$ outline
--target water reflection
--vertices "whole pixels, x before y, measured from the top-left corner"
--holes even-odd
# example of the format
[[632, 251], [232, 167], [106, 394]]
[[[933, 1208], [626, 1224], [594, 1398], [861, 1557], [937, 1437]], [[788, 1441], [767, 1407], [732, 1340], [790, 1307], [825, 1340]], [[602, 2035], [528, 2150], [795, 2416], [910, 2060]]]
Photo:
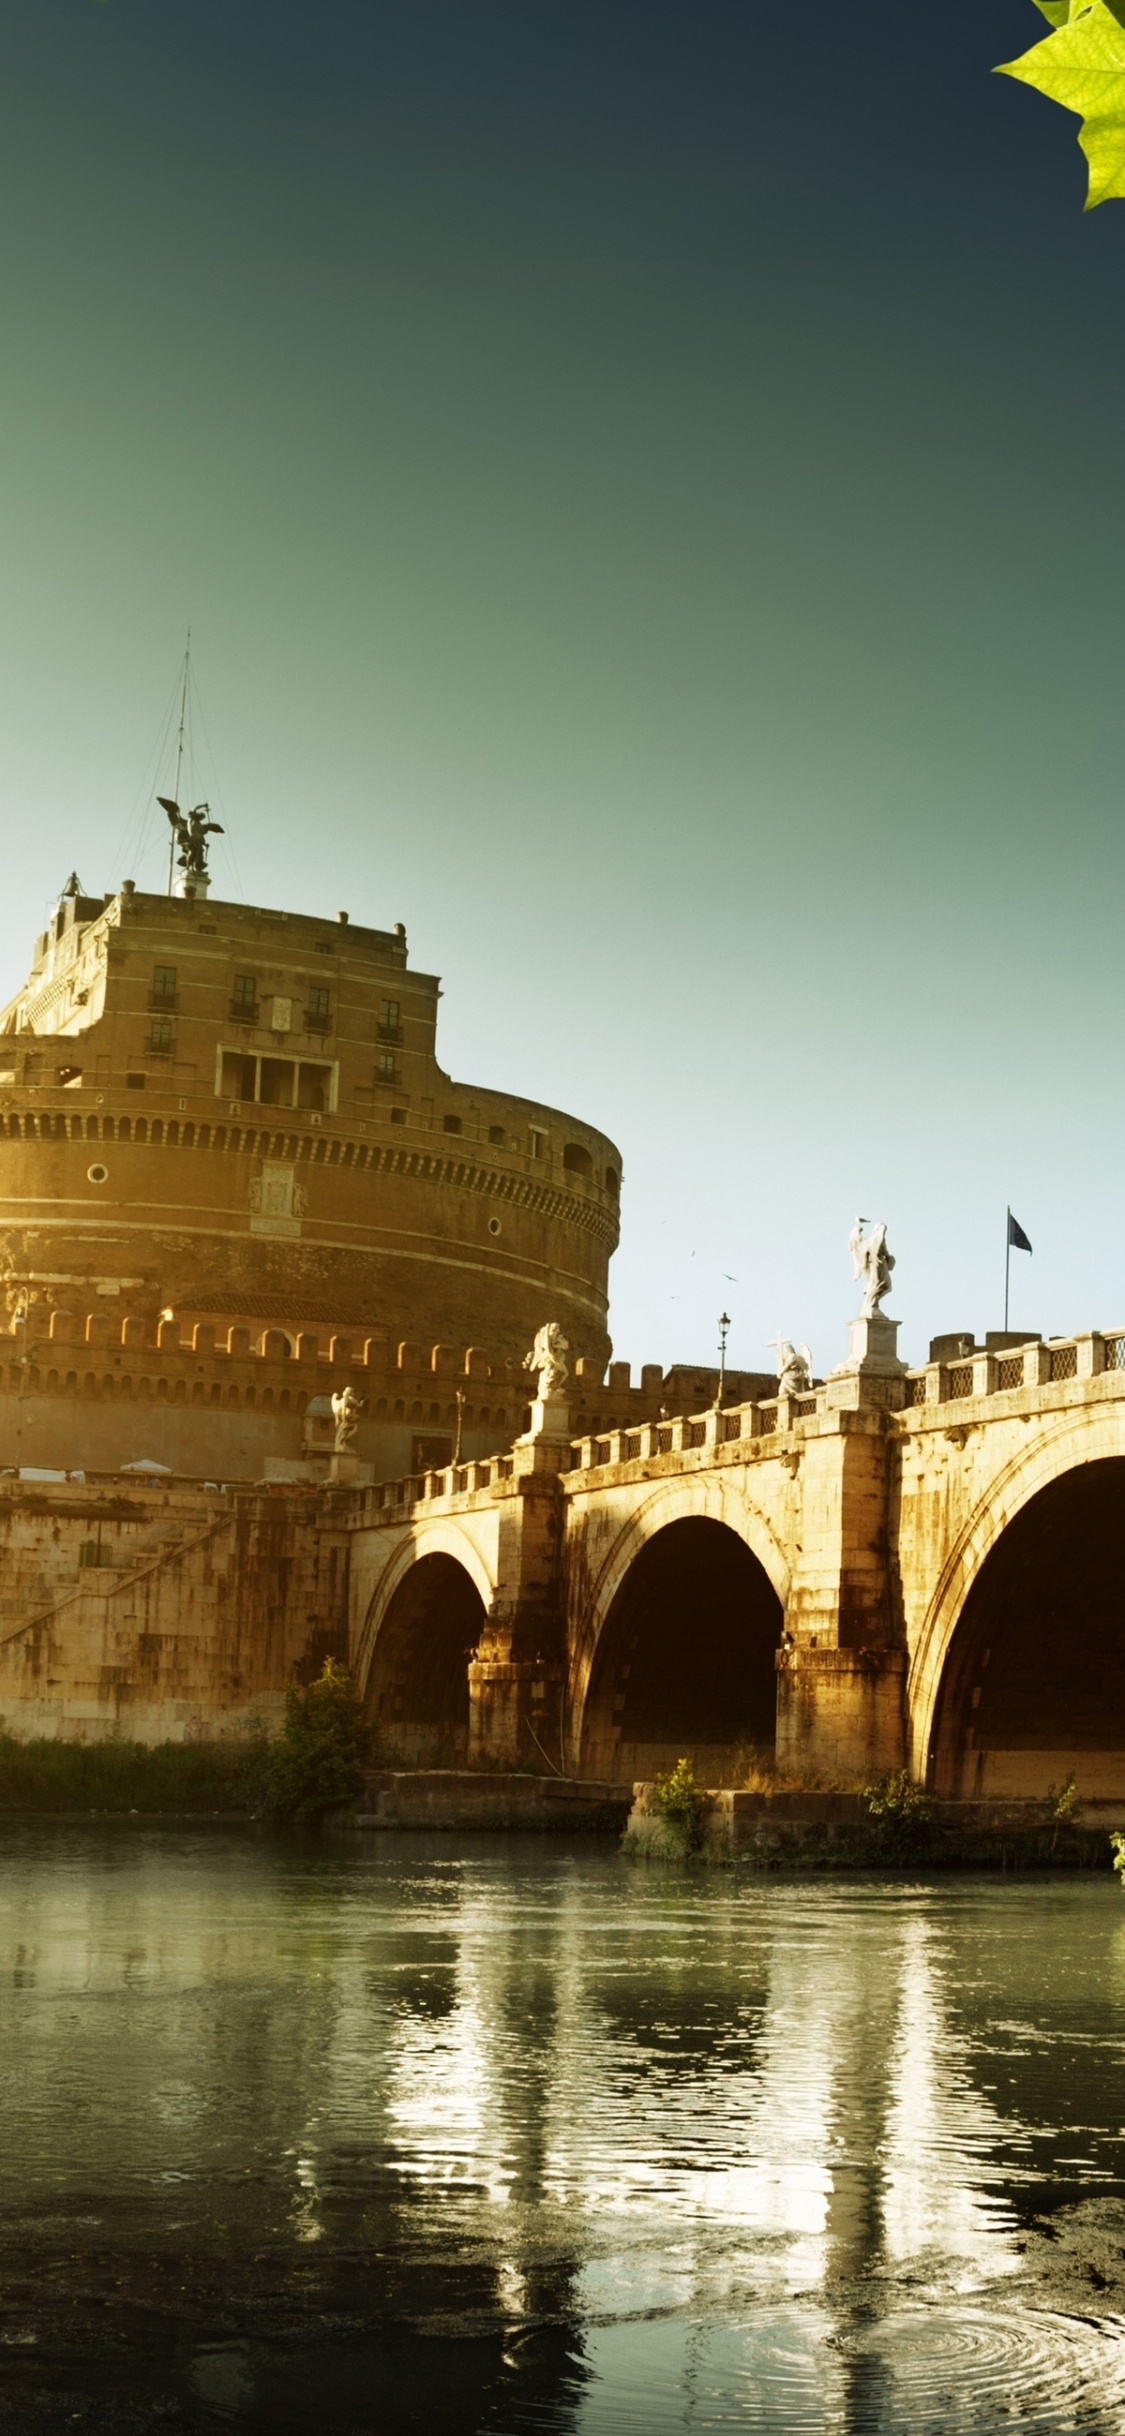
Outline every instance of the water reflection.
[[589, 1847], [389, 1840], [368, 1855], [179, 1831], [7, 1829], [0, 1986], [6, 2106], [0, 2161], [0, 2382], [5, 2428], [152, 2427], [349, 2430], [550, 2431], [550, 2436], [745, 2428], [847, 2436], [1009, 2428], [1125, 2430], [1125, 1915], [1112, 1881], [805, 1884], [649, 1874]]

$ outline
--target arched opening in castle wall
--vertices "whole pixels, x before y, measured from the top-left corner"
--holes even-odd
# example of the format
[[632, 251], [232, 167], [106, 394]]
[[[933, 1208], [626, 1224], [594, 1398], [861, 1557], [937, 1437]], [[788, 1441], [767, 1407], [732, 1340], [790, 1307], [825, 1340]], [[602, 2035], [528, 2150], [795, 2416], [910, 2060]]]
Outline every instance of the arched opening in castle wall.
[[928, 1774], [936, 1792], [967, 1797], [1041, 1797], [1073, 1772], [1080, 1796], [1125, 1795], [1125, 1458], [1114, 1457], [1076, 1467], [1039, 1491], [1005, 1528], [970, 1587], [951, 1641], [938, 1697]]
[[467, 1571], [451, 1555], [433, 1552], [418, 1559], [393, 1595], [377, 1637], [365, 1694], [366, 1711], [378, 1730], [377, 1763], [392, 1766], [464, 1767], [467, 1758], [469, 1718], [468, 1665], [485, 1625], [485, 1606]]
[[761, 1563], [732, 1528], [711, 1518], [690, 1516], [666, 1524], [641, 1549], [614, 1597], [594, 1659], [583, 1721], [581, 1771], [586, 1776], [627, 1781], [665, 1771], [686, 1755], [701, 1781], [714, 1785], [734, 1782], [755, 1760], [772, 1761], [776, 1734], [776, 1651], [782, 1631], [782, 1605]]

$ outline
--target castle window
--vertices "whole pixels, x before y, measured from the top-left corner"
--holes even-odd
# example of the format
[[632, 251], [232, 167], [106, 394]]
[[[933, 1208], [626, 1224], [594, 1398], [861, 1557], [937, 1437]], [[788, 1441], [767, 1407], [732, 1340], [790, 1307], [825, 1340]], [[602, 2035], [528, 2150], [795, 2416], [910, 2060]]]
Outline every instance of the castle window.
[[617, 1170], [612, 1166], [607, 1166], [605, 1173], [605, 1180], [606, 1188], [611, 1194], [615, 1195], [619, 1192], [620, 1180]]
[[257, 1064], [255, 1059], [224, 1050], [222, 1060], [222, 1089], [224, 1096], [233, 1101], [254, 1100], [256, 1095]]
[[499, 1124], [491, 1124], [488, 1130], [488, 1137], [490, 1144], [500, 1147], [504, 1147], [506, 1140], [505, 1128]]
[[407, 1110], [403, 1108], [392, 1108], [390, 1115], [390, 1121], [397, 1125], [405, 1125], [407, 1118]]
[[158, 964], [154, 969], [151, 993], [151, 1007], [156, 1008], [175, 1009], [177, 997], [177, 968]]
[[460, 1134], [462, 1130], [462, 1121], [459, 1116], [452, 1114], [446, 1114], [443, 1119], [443, 1130], [451, 1134]]
[[163, 1053], [170, 1051], [172, 1044], [172, 1030], [171, 1021], [167, 1018], [155, 1018], [150, 1026], [149, 1046], [154, 1052]]
[[376, 1079], [382, 1083], [395, 1085], [399, 1079], [398, 1061], [393, 1051], [381, 1051], [378, 1057], [376, 1069]]
[[568, 1143], [563, 1150], [563, 1165], [566, 1170], [587, 1177], [593, 1176], [593, 1164], [589, 1151], [581, 1145], [574, 1143]]
[[532, 1159], [539, 1159], [544, 1155], [545, 1143], [545, 1134], [532, 1127], [529, 1131], [529, 1151]]
[[298, 1066], [298, 1108], [322, 1112], [329, 1110], [332, 1067], [301, 1062]]
[[382, 1040], [396, 1040], [401, 1037], [400, 1002], [381, 998], [378, 1027], [378, 1037]]
[[331, 1028], [330, 1009], [330, 993], [326, 986], [314, 985], [309, 988], [309, 1002], [305, 1017], [305, 1029], [311, 1031], [326, 1031]]
[[143, 1090], [146, 1086], [147, 1077], [145, 1073], [126, 1073], [126, 1087], [136, 1090]]
[[259, 1098], [261, 1104], [288, 1108], [293, 1105], [294, 1080], [294, 1066], [291, 1060], [264, 1058], [260, 1061]]
[[255, 1022], [257, 1017], [257, 988], [256, 979], [253, 975], [235, 974], [233, 983], [231, 1011], [233, 1019], [245, 1022]]

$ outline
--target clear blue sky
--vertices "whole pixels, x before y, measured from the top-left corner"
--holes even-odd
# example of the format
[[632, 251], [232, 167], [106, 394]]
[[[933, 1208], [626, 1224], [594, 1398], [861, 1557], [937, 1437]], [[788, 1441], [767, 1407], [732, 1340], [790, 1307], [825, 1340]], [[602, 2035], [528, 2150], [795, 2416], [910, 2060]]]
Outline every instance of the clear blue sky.
[[988, 71], [1044, 30], [1030, 0], [945, 0], [874, 11], [738, 0], [319, 0], [7, 0], [0, 37], [1, 798], [4, 812], [3, 970], [14, 987], [45, 906], [75, 863], [89, 888], [161, 884], [163, 839], [137, 846], [158, 737], [189, 618], [209, 739], [198, 774], [230, 829], [222, 892], [407, 926], [414, 961], [445, 976], [440, 1049], [453, 1074], [550, 1099], [603, 1125], [623, 1146], [626, 1185], [611, 1312], [618, 1352], [635, 1360], [706, 1357], [726, 1302], [735, 1361], [757, 1367], [779, 1325], [834, 1363], [854, 1301], [845, 1240], [855, 1210], [889, 1220], [907, 1353], [939, 1329], [999, 1325], [1007, 1201], [1036, 1244], [1015, 1266], [1014, 1321], [1052, 1331], [1125, 1321], [1121, 587], [1125, 206], [1086, 217], [1074, 120]]

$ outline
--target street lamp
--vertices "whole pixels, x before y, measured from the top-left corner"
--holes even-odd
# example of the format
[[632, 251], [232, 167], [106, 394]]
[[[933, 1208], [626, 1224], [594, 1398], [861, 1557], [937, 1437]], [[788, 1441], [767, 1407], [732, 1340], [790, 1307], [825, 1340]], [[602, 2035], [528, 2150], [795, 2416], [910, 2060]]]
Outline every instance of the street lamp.
[[731, 1323], [729, 1315], [725, 1311], [720, 1315], [718, 1323], [720, 1334], [719, 1350], [720, 1354], [720, 1361], [716, 1399], [716, 1409], [721, 1407], [725, 1390], [727, 1337]]

